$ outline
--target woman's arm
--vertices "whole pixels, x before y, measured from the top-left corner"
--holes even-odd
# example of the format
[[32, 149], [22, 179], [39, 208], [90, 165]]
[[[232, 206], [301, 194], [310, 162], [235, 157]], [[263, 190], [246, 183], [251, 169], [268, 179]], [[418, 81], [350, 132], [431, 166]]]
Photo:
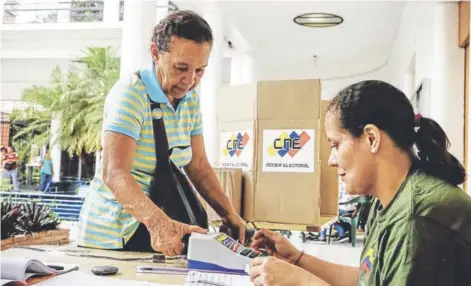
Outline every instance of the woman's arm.
[[328, 262], [320, 259], [316, 257], [304, 254], [298, 263], [299, 266], [325, 281], [330, 285], [341, 286], [356, 286], [358, 283], [358, 278], [361, 272], [360, 268], [341, 265], [333, 263]]
[[241, 242], [245, 241], [245, 223], [237, 213], [232, 203], [223, 190], [218, 179], [207, 158], [204, 145], [204, 139], [202, 134], [191, 136], [192, 160], [185, 168], [186, 172], [198, 191], [202, 196], [223, 220], [224, 222], [229, 224], [236, 228], [239, 232], [239, 238]]
[[110, 131], [106, 131], [104, 139], [103, 158], [103, 182], [110, 188], [116, 199], [123, 207], [127, 211], [139, 221], [146, 225], [149, 228], [163, 220], [168, 219], [161, 209], [156, 206], [151, 200], [142, 190], [140, 186], [131, 174], [131, 168], [133, 163], [136, 147], [136, 141], [132, 138], [126, 135]]

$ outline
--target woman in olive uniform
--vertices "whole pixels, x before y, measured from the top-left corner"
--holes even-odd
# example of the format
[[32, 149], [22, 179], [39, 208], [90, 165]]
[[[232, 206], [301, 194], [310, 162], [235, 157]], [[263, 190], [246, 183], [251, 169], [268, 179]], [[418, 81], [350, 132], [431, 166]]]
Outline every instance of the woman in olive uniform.
[[335, 167], [349, 194], [370, 195], [375, 197], [367, 224], [366, 240], [358, 267], [343, 266], [327, 262], [299, 251], [280, 235], [263, 229], [255, 235], [253, 248], [266, 248], [274, 257], [254, 259], [251, 270], [251, 279], [255, 285], [392, 285], [396, 286], [403, 285], [471, 285], [471, 198], [457, 186], [465, 182], [465, 170], [459, 161], [447, 151], [449, 143], [446, 134], [434, 120], [414, 114], [413, 108], [405, 95], [393, 86], [381, 81], [364, 81], [352, 85], [341, 91], [330, 103], [325, 122], [325, 129], [332, 148], [329, 164]]

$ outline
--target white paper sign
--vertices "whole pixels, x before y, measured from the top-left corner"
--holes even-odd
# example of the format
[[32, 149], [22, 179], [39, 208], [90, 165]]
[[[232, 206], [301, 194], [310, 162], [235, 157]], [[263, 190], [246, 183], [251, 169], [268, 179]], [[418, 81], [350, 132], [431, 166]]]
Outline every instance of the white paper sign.
[[262, 172], [297, 172], [301, 173], [308, 172], [314, 172], [315, 136], [314, 129], [287, 129], [283, 130], [263, 130], [263, 156], [262, 163], [263, 165]]
[[249, 129], [247, 130], [243, 130], [228, 132], [221, 132], [220, 139], [220, 153], [221, 151], [220, 167], [225, 168], [241, 168], [245, 171], [249, 171], [252, 169], [253, 159], [253, 131]]

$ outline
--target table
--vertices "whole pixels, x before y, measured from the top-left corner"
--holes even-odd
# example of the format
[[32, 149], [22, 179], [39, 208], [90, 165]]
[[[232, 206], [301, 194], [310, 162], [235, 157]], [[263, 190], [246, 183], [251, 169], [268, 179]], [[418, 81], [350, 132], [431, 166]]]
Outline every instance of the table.
[[[91, 274], [91, 268], [97, 266], [109, 265], [110, 266], [115, 266], [119, 268], [119, 272], [115, 275], [108, 277], [126, 280], [135, 280], [174, 285], [184, 285], [186, 279], [186, 275], [169, 275], [145, 273], [136, 273], [136, 267], [143, 265], [153, 265], [185, 267], [187, 261], [183, 260], [178, 260], [165, 264], [153, 263], [152, 261], [144, 259], [152, 256], [152, 253], [142, 253], [93, 249], [76, 247], [42, 246], [33, 248], [37, 250], [25, 248], [12, 248], [0, 252], [1, 257], [24, 257], [46, 261], [49, 263], [54, 263], [75, 264], [79, 266], [79, 271], [84, 273]], [[71, 255], [92, 255], [105, 256], [117, 258], [142, 258], [142, 261], [118, 261], [110, 259], [83, 257]], [[33, 283], [38, 281], [27, 281]]]

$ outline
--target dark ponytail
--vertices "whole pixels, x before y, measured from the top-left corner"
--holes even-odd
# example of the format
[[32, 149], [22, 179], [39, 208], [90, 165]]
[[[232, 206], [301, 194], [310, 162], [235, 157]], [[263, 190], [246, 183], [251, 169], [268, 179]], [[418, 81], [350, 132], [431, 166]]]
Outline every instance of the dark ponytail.
[[419, 168], [426, 173], [436, 177], [438, 177], [454, 185], [460, 185], [466, 180], [466, 172], [463, 166], [448, 150], [450, 143], [448, 138], [444, 131], [437, 122], [429, 118], [419, 118], [417, 123], [418, 127], [416, 138], [417, 156], [419, 160]]
[[[428, 118], [416, 118], [411, 104], [403, 92], [391, 85], [382, 81], [368, 80], [351, 85], [339, 92], [329, 104], [329, 111], [336, 112], [342, 128], [347, 130], [354, 138], [363, 135], [363, 128], [368, 124], [372, 124], [387, 133], [399, 148], [417, 158], [419, 169], [428, 174], [444, 180], [454, 185], [462, 184], [465, 180], [466, 174], [464, 167], [448, 150], [450, 143], [445, 133], [438, 123]], [[414, 143], [418, 150], [418, 155], [413, 154]]]

